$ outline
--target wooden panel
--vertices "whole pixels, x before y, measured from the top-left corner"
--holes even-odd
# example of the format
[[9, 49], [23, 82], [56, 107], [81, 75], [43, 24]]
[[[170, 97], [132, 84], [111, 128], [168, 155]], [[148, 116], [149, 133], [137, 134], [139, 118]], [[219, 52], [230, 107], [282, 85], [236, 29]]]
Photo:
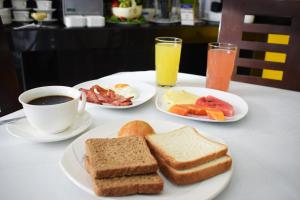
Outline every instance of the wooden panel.
[[288, 45], [272, 44], [262, 42], [246, 41], [240, 41], [239, 46], [240, 49], [244, 49], [258, 51], [267, 51], [276, 52], [287, 53], [288, 51]]
[[264, 33], [284, 34], [289, 34], [291, 30], [290, 31], [290, 26], [273, 25], [269, 24], [243, 24], [243, 31], [247, 32]]
[[[236, 65], [233, 74], [233, 80], [281, 88], [300, 91], [300, 58], [299, 54], [300, 50], [300, 0], [251, 0], [252, 1], [246, 0], [224, 0], [223, 2], [222, 19], [218, 41], [223, 42], [229, 42], [238, 44], [240, 49], [245, 49], [257, 51], [264, 51], [284, 53], [287, 54], [286, 61], [284, 64], [259, 61], [254, 60], [250, 61], [246, 59], [241, 59], [236, 63], [239, 65], [252, 68], [258, 64], [256, 68], [262, 68], [271, 69], [284, 70], [282, 81], [279, 81], [267, 79], [263, 79], [259, 77], [240, 75], [237, 74], [237, 67]], [[266, 33], [272, 33], [289, 35], [290, 37], [289, 45], [267, 44], [268, 43], [257, 42], [241, 41], [241, 35], [243, 32]], [[291, 25], [289, 26], [274, 25], [268, 24], [244, 24], [243, 21], [246, 14], [258, 15], [261, 16], [284, 17], [291, 18]]]
[[286, 70], [285, 64], [273, 62], [268, 62], [263, 60], [251, 59], [243, 58], [239, 58], [237, 61], [237, 66], [241, 66], [246, 67], [258, 69], [267, 69], [282, 70]]

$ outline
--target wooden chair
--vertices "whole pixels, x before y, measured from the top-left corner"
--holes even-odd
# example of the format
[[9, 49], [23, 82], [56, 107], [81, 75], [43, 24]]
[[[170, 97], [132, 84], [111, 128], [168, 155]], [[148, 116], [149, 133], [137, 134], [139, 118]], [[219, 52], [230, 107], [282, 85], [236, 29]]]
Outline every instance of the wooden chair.
[[18, 101], [18, 97], [20, 93], [20, 89], [19, 85], [16, 71], [15, 67], [13, 63], [11, 52], [10, 52], [7, 40], [5, 36], [4, 28], [3, 27], [1, 17], [0, 18], [0, 110], [1, 108], [0, 116], [2, 116], [17, 110], [21, 108], [21, 106], [19, 102]]
[[[220, 42], [230, 42], [238, 45], [239, 49], [237, 53], [237, 62], [233, 73], [232, 80], [257, 84], [287, 89], [300, 91], [300, 0], [223, 0], [222, 16], [218, 40]], [[269, 40], [270, 34], [277, 36], [284, 35], [287, 40], [287, 44]], [[254, 23], [244, 23], [244, 15], [255, 15]], [[278, 78], [269, 78], [263, 74], [267, 71], [274, 72], [282, 76]], [[284, 59], [278, 60], [273, 60], [266, 57], [269, 52], [273, 55], [279, 55]]]

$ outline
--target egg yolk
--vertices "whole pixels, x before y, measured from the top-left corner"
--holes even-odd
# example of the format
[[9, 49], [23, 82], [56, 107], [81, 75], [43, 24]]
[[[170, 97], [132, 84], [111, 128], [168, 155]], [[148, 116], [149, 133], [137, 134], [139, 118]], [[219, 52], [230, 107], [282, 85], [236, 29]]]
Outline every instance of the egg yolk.
[[117, 84], [116, 83], [115, 88], [124, 88], [130, 86], [127, 84]]

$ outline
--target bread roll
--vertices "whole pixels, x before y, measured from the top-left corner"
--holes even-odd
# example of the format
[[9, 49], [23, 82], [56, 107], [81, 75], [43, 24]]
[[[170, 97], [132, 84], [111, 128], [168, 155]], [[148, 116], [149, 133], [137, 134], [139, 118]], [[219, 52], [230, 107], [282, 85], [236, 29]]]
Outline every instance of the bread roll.
[[149, 135], [154, 133], [154, 131], [153, 129], [147, 122], [139, 120], [135, 120], [127, 123], [123, 126], [121, 128], [118, 134], [118, 137], [135, 136], [144, 136]]

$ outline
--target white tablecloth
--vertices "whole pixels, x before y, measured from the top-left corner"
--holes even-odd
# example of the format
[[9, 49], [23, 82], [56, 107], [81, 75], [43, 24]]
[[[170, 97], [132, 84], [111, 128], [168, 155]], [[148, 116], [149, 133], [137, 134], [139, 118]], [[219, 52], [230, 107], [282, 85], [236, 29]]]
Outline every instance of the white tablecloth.
[[[125, 110], [113, 110], [88, 107], [88, 112], [93, 116], [93, 124], [91, 128], [104, 123], [109, 120], [129, 118], [141, 119], [146, 118], [171, 121], [193, 126], [214, 136], [222, 138], [229, 146], [234, 162], [233, 176], [229, 185], [216, 199], [238, 200], [243, 199], [300, 199], [300, 107], [300, 93], [291, 91], [235, 82], [231, 82], [230, 92], [238, 95], [245, 99], [249, 106], [249, 111], [246, 117], [240, 121], [232, 123], [210, 123], [188, 120], [169, 116], [156, 110], [154, 103], [154, 98], [139, 107]], [[52, 143], [32, 143], [9, 135], [5, 126], [0, 126], [0, 200], [17, 200], [22, 199], [39, 200], [68, 199], [77, 200], [81, 199], [88, 200], [97, 199], [78, 188], [65, 176], [59, 167], [58, 162], [64, 150], [75, 138], [64, 141]], [[125, 79], [131, 79], [144, 81], [155, 85], [155, 75], [153, 71], [139, 72], [121, 73], [113, 76], [120, 76]], [[177, 86], [193, 86], [204, 87], [205, 78], [193, 75], [180, 74]], [[21, 110], [1, 118], [0, 120], [21, 115], [23, 114]]]

